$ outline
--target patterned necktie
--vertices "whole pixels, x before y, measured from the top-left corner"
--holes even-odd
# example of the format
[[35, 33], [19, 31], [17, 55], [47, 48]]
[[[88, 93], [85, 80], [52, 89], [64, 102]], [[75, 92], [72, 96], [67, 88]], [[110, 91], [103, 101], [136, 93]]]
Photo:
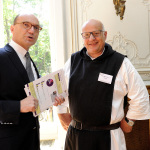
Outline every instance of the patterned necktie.
[[34, 81], [34, 77], [33, 72], [31, 66], [31, 60], [29, 52], [28, 51], [25, 55], [26, 59], [26, 69], [30, 82]]

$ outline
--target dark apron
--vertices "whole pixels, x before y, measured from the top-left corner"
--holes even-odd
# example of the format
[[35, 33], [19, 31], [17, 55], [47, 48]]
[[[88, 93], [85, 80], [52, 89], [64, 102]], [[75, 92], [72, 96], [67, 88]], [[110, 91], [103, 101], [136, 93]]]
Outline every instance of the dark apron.
[[[71, 67], [69, 85], [69, 102], [70, 112], [73, 119], [77, 121], [92, 127], [93, 126], [107, 126], [110, 124], [112, 104], [113, 93], [115, 80], [118, 72], [123, 61], [124, 56], [112, 50], [110, 46], [106, 44], [105, 46], [105, 50], [102, 56], [99, 57], [92, 61], [86, 54], [86, 48], [84, 48], [80, 51], [72, 55], [71, 60]], [[98, 131], [81, 130], [74, 128], [70, 126], [67, 133], [65, 145], [65, 150], [110, 150], [111, 143], [110, 134], [110, 130], [96, 130]], [[110, 84], [103, 82], [98, 81], [99, 73], [102, 73], [113, 76], [112, 80]]]

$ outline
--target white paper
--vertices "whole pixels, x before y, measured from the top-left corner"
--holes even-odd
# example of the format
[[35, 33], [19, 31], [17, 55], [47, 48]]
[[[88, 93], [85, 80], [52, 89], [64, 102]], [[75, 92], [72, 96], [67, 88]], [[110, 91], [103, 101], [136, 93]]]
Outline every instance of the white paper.
[[61, 70], [56, 71], [38, 79], [25, 85], [25, 91], [27, 96], [31, 95], [37, 99], [38, 99], [39, 103], [38, 108], [37, 107], [36, 112], [33, 113], [34, 116], [36, 116], [43, 112], [45, 110], [53, 106], [54, 101], [56, 96], [63, 96], [64, 98], [68, 96], [68, 92], [63, 69], [59, 69]]

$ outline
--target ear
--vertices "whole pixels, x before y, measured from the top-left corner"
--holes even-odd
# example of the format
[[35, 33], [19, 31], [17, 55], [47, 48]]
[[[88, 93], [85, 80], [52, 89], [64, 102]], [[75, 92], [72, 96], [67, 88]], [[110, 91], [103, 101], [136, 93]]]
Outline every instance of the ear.
[[104, 33], [105, 41], [107, 37], [107, 31], [105, 31]]
[[14, 25], [11, 25], [10, 30], [12, 34], [14, 30]]

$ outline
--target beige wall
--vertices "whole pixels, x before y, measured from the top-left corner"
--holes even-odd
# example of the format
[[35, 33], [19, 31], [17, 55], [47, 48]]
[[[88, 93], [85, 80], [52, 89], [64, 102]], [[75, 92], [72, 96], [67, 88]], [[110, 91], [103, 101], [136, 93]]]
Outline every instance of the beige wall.
[[[77, 4], [79, 25], [78, 27], [79, 31], [77, 32], [81, 32], [81, 26], [83, 22], [89, 19], [93, 18], [101, 20], [104, 23], [105, 29], [108, 33], [107, 42], [112, 45], [114, 49], [128, 56], [128, 57], [139, 72], [144, 80], [150, 80], [150, 73], [149, 75], [150, 69], [150, 0], [127, 0], [125, 4], [126, 8], [125, 10], [124, 19], [120, 21], [120, 17], [116, 15], [116, 12], [114, 7], [113, 0], [107, 0], [103, 1], [95, 0], [82, 0], [84, 1], [77, 0], [78, 6]], [[83, 40], [79, 36], [80, 40], [80, 48], [83, 45], [81, 41]]]
[[[56, 9], [58, 14], [55, 17], [55, 21], [57, 20], [59, 22], [56, 27], [61, 33], [62, 38], [56, 38], [57, 44], [62, 43], [61, 49], [58, 45], [59, 54], [64, 56], [62, 61], [58, 60], [59, 67], [63, 66], [64, 62], [70, 57], [71, 53], [80, 50], [83, 46], [82, 38], [80, 34], [82, 25], [85, 21], [92, 18], [101, 20], [104, 23], [105, 29], [108, 33], [107, 42], [112, 45], [114, 49], [128, 56], [129, 58], [144, 80], [150, 80], [150, 0], [126, 0], [125, 6], [126, 6], [125, 12], [123, 20], [120, 20], [120, 17], [116, 15], [116, 11], [114, 7], [113, 0], [104, 0], [106, 1], [98, 0], [69, 0], [65, 1], [61, 0], [57, 0], [59, 6], [60, 3], [61, 9], [57, 6], [58, 9]], [[61, 58], [57, 54], [57, 58]], [[50, 0], [53, 1], [55, 0]]]

